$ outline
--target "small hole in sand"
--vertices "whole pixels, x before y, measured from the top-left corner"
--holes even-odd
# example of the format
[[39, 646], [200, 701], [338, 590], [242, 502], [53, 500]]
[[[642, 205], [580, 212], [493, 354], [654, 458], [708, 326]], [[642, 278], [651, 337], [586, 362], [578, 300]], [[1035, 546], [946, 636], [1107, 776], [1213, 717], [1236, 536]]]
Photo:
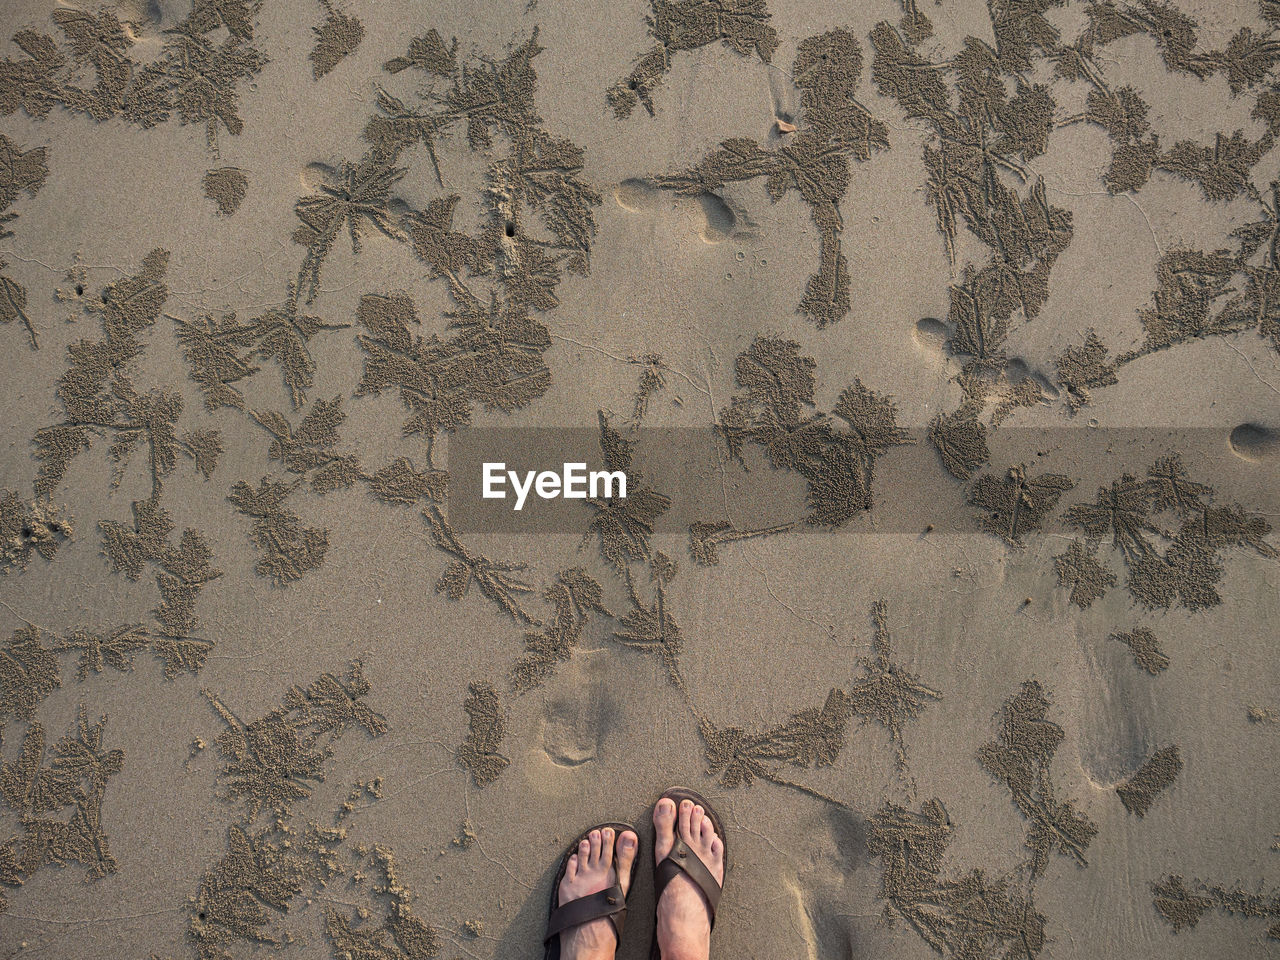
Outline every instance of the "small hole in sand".
[[81, 284], [77, 284], [75, 288], [76, 294], [78, 296], [83, 296], [84, 292], [84, 286]]
[[21, 536], [25, 539], [30, 539], [33, 535], [33, 529], [28, 526], [24, 526], [21, 531]]
[[516, 224], [512, 221], [508, 221], [505, 226], [505, 235], [509, 238], [514, 238], [516, 231]]

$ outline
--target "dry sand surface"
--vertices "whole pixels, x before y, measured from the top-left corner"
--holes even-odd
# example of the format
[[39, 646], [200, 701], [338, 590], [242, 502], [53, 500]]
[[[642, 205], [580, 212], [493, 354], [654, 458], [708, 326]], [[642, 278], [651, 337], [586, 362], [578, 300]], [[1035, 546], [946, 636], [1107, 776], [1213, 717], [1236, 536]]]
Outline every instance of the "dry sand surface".
[[[724, 958], [1245, 958], [1280, 952], [1280, 537], [1280, 9], [1275, 0], [1017, 0], [409, 2], [405, 0], [5, 0], [0, 18], [0, 344], [3, 352], [0, 508], [0, 958], [536, 958], [562, 846], [592, 822], [644, 822], [662, 788], [681, 783], [708, 795], [726, 822], [732, 861], [712, 955]], [[463, 522], [480, 480], [457, 467], [474, 438], [505, 436], [526, 461], [566, 438], [632, 480], [628, 498], [531, 504], [519, 523]], [[642, 868], [620, 957], [648, 956], [653, 897]]]

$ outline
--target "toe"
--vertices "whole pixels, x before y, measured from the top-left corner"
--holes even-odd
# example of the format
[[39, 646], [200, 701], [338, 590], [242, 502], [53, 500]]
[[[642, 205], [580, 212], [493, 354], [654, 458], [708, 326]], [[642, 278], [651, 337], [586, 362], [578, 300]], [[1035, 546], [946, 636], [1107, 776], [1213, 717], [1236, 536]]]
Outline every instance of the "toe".
[[693, 808], [693, 804], [690, 800], [686, 799], [681, 801], [678, 814], [679, 828], [679, 834], [687, 842], [690, 837], [690, 822]]
[[714, 825], [709, 817], [704, 817], [701, 824], [700, 831], [700, 837], [704, 845], [709, 845], [712, 839], [715, 835]]
[[638, 852], [639, 843], [637, 834], [629, 830], [623, 832], [618, 839], [617, 846], [617, 866], [618, 881], [625, 894], [629, 891], [632, 865]]
[[599, 865], [601, 850], [601, 833], [598, 829], [590, 832], [588, 839], [589, 850], [587, 858], [587, 864], [589, 869], [594, 869]]
[[690, 815], [687, 838], [690, 841], [695, 841], [700, 837], [701, 829], [704, 819], [704, 810], [702, 806], [698, 805], [694, 805]]
[[663, 797], [655, 806], [652, 819], [655, 827], [655, 859], [660, 862], [670, 851], [674, 843], [675, 825], [677, 814], [676, 804], [669, 798]]
[[573, 854], [568, 859], [564, 876], [565, 880], [572, 882], [576, 879], [578, 864], [578, 854]]
[[607, 870], [612, 866], [614, 857], [614, 839], [615, 833], [612, 828], [604, 828], [601, 832], [600, 855], [600, 865]]

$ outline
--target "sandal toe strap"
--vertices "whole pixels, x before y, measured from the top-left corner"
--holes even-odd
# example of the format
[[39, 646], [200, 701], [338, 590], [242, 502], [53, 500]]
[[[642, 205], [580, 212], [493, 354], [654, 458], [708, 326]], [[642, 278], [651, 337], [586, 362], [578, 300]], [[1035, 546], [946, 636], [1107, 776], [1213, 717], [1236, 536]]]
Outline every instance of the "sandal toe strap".
[[609, 888], [587, 896], [570, 901], [555, 908], [549, 918], [545, 942], [549, 942], [565, 930], [602, 918], [609, 919], [620, 942], [627, 909], [624, 894], [620, 884], [615, 884]]
[[689, 877], [699, 888], [707, 899], [712, 927], [714, 925], [716, 912], [721, 896], [722, 888], [706, 865], [694, 851], [678, 836], [673, 847], [665, 859], [658, 865], [656, 873], [656, 897], [660, 897], [662, 892], [673, 878], [682, 873]]

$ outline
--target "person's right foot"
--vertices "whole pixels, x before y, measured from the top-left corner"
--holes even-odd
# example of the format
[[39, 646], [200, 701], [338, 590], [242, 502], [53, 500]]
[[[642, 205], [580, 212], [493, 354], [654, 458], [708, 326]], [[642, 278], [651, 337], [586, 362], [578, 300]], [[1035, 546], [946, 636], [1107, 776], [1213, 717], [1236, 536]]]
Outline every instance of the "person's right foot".
[[[638, 836], [629, 829], [617, 836], [615, 849], [615, 832], [611, 827], [591, 831], [579, 844], [577, 851], [568, 858], [564, 875], [558, 889], [558, 904], [562, 905], [607, 889], [616, 882], [622, 888], [624, 896], [629, 892], [632, 864], [638, 849]], [[618, 940], [613, 925], [608, 919], [600, 918], [565, 931], [561, 935], [561, 960], [613, 960]]]
[[[657, 938], [663, 960], [708, 960], [711, 926], [710, 907], [700, 888], [685, 874], [679, 873], [668, 883], [657, 904]], [[723, 843], [702, 807], [687, 799], [682, 800], [678, 808], [672, 799], [664, 797], [655, 805], [653, 817], [656, 833], [655, 862], [660, 863], [671, 852], [677, 834], [705, 864], [718, 883], [723, 883], [724, 874]]]

